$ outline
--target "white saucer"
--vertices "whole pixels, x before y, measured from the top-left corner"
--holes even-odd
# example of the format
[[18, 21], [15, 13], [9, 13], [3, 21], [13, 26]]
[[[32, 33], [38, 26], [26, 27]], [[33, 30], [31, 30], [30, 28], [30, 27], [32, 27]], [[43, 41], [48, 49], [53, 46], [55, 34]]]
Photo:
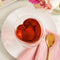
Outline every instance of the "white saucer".
[[15, 36], [15, 34], [14, 30], [16, 26], [16, 24], [18, 24], [20, 20], [21, 17], [27, 15], [34, 15], [38, 17], [42, 22], [45, 28], [48, 28], [46, 29], [50, 30], [54, 32], [57, 32], [56, 26], [54, 22], [53, 23], [53, 19], [48, 15], [48, 13], [40, 11], [41, 10], [35, 10], [35, 9], [31, 7], [31, 8], [24, 7], [19, 9], [18, 9], [10, 14], [7, 18], [2, 27], [1, 31], [1, 35], [2, 41], [6, 49], [13, 57], [18, 58], [18, 57], [26, 48], [22, 46], [22, 45], [17, 39]]

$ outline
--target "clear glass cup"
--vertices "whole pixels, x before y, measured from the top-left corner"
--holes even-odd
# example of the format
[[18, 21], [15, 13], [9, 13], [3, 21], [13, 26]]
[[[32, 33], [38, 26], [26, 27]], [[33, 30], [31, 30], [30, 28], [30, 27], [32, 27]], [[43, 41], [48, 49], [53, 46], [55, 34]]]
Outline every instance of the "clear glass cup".
[[[20, 18], [19, 17], [19, 22], [18, 20], [15, 26], [15, 32], [17, 28], [17, 27], [22, 24], [23, 24], [23, 21], [29, 18], [31, 18], [36, 19], [39, 23], [41, 27], [41, 35], [39, 39], [39, 40], [34, 43], [28, 43], [21, 40], [17, 38], [17, 39], [24, 47], [28, 47], [28, 48], [36, 46], [41, 42], [42, 39], [43, 41], [44, 35], [44, 27], [40, 19], [33, 15], [26, 15], [28, 16], [24, 16]], [[16, 34], [15, 36], [17, 37]]]

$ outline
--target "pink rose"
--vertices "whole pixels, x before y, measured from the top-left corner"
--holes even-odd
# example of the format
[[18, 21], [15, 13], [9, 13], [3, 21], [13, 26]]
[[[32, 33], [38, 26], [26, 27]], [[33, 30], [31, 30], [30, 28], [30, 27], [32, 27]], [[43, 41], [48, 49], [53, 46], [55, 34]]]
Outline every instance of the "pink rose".
[[39, 0], [29, 0], [29, 2], [33, 3], [31, 4], [35, 4], [39, 3]]

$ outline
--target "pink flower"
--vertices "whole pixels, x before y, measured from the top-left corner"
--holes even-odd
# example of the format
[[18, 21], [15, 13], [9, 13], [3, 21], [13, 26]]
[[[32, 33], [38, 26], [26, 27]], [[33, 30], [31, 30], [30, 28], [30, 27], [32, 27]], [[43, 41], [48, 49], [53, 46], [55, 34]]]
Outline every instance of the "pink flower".
[[39, 3], [39, 0], [29, 0], [29, 2], [33, 3], [31, 4], [35, 4]]

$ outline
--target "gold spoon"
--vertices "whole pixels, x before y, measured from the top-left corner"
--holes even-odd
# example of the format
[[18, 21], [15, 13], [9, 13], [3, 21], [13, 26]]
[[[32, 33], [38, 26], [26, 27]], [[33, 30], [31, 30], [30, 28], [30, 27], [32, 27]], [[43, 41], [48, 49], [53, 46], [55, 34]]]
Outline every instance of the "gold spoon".
[[48, 48], [47, 60], [49, 59], [49, 52], [50, 48], [53, 44], [55, 40], [55, 38], [54, 34], [51, 33], [47, 35], [46, 40], [46, 41]]

